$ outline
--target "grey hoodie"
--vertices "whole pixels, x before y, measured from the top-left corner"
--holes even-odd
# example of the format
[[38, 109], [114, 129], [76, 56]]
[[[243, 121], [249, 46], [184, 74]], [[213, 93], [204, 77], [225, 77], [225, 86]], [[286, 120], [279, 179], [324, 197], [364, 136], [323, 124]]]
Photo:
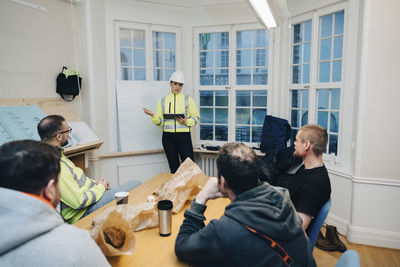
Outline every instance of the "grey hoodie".
[[100, 250], [87, 231], [79, 229], [73, 226], [65, 224], [59, 214], [48, 205], [42, 201], [18, 191], [2, 188], [0, 188], [0, 266], [59, 266], [110, 266], [105, 257]]
[[309, 242], [302, 229], [300, 220], [290, 200], [288, 190], [281, 188], [275, 188], [266, 183], [238, 195], [233, 202], [226, 207], [224, 216], [217, 220], [213, 220], [205, 227], [204, 223], [205, 217], [203, 216], [206, 206], [192, 202], [191, 209], [185, 212], [185, 219], [182, 225], [175, 244], [175, 251], [179, 259], [200, 266], [286, 266], [285, 264], [263, 238], [251, 232], [242, 225], [244, 224], [271, 238], [284, 248], [289, 255], [295, 260], [291, 266], [316, 266], [312, 254]]

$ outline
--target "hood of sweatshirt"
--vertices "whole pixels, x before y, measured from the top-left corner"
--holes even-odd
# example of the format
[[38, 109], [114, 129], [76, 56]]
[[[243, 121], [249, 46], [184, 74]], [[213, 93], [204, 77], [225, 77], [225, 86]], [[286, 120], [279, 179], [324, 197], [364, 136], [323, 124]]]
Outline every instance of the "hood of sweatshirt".
[[268, 236], [275, 240], [279, 240], [286, 241], [290, 240], [294, 237], [304, 233], [301, 225], [301, 221], [290, 199], [289, 193], [287, 189], [272, 186], [267, 183], [264, 183], [259, 186], [238, 195], [233, 202], [226, 207], [225, 215], [258, 231], [259, 232]]
[[4, 188], [0, 188], [0, 236], [1, 240], [0, 245], [0, 256], [7, 253], [12, 253], [13, 250], [23, 244], [26, 245], [31, 241], [41, 237], [64, 223], [62, 217], [53, 209], [47, 204], [40, 200], [25, 194], [19, 191]]

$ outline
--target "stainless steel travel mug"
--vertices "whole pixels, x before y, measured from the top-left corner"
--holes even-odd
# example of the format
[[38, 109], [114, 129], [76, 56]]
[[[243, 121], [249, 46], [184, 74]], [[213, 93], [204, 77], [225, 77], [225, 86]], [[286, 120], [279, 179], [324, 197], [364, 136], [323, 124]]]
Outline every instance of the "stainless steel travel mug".
[[160, 236], [169, 236], [171, 233], [172, 213], [173, 204], [172, 201], [168, 200], [160, 200], [157, 205], [158, 210], [159, 226], [159, 230]]

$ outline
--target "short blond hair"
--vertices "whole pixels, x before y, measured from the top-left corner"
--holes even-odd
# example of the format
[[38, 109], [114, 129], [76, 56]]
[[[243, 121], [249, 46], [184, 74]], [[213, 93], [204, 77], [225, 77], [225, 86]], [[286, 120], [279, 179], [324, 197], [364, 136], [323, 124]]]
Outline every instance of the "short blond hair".
[[302, 142], [309, 141], [313, 146], [313, 151], [316, 156], [318, 156], [322, 155], [327, 145], [328, 140], [328, 136], [327, 132], [325, 128], [319, 125], [313, 124], [309, 124], [300, 128], [299, 133], [299, 138]]

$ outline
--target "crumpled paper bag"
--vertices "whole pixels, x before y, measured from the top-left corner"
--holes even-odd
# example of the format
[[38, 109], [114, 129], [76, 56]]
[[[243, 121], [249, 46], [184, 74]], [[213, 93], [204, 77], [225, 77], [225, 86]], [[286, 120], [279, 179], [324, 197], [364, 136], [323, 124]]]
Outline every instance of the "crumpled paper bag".
[[147, 203], [134, 204], [118, 205], [109, 207], [95, 217], [92, 222], [94, 226], [101, 224], [111, 212], [116, 211], [122, 214], [122, 216], [125, 220], [129, 222], [130, 228], [134, 231], [139, 231], [144, 229], [158, 226], [158, 212], [155, 207], [156, 202], [145, 202]]
[[134, 233], [131, 229], [128, 221], [123, 218], [121, 212], [113, 211], [104, 219], [102, 223], [96, 226], [90, 233], [93, 238], [102, 251], [105, 256], [132, 255], [135, 251], [135, 238]]
[[204, 185], [208, 178], [201, 170], [197, 164], [193, 162], [190, 158], [187, 158], [180, 166], [172, 178], [157, 188], [153, 194], [157, 196], [161, 200], [171, 200], [173, 203], [173, 208], [172, 212], [176, 214], [182, 209], [187, 200], [193, 200], [200, 191], [202, 186]]

